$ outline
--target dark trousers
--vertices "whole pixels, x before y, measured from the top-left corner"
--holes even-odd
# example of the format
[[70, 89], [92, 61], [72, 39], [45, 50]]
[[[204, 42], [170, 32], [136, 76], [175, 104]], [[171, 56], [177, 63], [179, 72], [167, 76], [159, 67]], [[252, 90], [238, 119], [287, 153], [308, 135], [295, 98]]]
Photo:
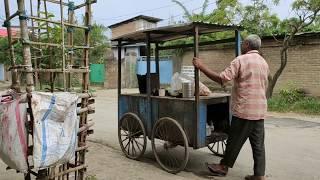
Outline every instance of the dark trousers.
[[224, 157], [221, 161], [221, 165], [222, 164], [231, 168], [232, 168], [234, 164], [243, 145], [249, 137], [249, 139], [252, 148], [254, 163], [254, 176], [265, 176], [265, 152], [264, 139], [265, 135], [264, 130], [264, 120], [249, 120], [243, 119], [233, 116], [229, 133], [229, 137], [228, 137], [226, 149]]

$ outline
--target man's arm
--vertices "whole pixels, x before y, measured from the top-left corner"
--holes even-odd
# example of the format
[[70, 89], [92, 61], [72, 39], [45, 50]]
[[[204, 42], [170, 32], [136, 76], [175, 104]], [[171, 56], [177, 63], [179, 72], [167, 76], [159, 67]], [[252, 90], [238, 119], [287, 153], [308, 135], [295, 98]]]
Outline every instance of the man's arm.
[[215, 72], [211, 70], [202, 63], [201, 59], [195, 57], [194, 56], [193, 61], [194, 66], [201, 70], [204, 74], [214, 81], [218, 83], [223, 86], [224, 86], [225, 83], [234, 79], [238, 77], [239, 73], [240, 65], [239, 59], [235, 59], [231, 62], [229, 67], [228, 67], [223, 71], [220, 74]]
[[198, 68], [201, 71], [209, 78], [214, 81], [220, 84], [221, 85], [223, 84], [221, 79], [219, 73], [216, 72], [203, 65], [203, 64], [199, 58], [194, 58], [193, 61], [194, 66]]

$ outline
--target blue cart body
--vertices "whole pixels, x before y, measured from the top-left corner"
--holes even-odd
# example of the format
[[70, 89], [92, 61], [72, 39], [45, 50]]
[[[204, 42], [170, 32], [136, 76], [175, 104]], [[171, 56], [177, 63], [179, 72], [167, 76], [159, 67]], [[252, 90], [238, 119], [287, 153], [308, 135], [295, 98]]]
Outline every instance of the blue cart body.
[[[230, 115], [229, 114], [229, 95], [225, 94], [213, 94], [212, 96], [204, 97], [200, 97], [199, 110], [199, 117], [197, 122], [195, 107], [196, 106], [194, 98], [181, 98], [167, 97], [151, 96], [151, 102], [149, 103], [147, 99], [147, 95], [139, 94], [122, 94], [119, 100], [120, 102], [119, 117], [121, 117], [126, 113], [130, 112], [138, 115], [142, 121], [146, 129], [149, 140], [151, 136], [152, 129], [157, 120], [164, 117], [169, 117], [177, 121], [181, 125], [185, 132], [187, 136], [189, 142], [189, 146], [195, 149], [206, 147], [209, 142], [206, 136], [206, 125], [207, 121], [214, 120], [216, 116], [218, 121], [227, 121], [224, 123], [228, 124]], [[221, 107], [218, 112], [211, 105], [216, 105]], [[149, 116], [148, 111], [148, 106], [151, 107], [151, 117]], [[220, 113], [218, 115], [214, 113]], [[222, 131], [226, 129], [221, 129]]]

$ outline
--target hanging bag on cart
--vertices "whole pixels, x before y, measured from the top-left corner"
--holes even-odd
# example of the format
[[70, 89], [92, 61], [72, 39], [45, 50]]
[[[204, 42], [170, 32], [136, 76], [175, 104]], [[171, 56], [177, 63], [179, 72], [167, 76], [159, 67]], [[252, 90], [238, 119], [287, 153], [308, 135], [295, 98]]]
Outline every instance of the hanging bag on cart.
[[34, 92], [32, 95], [32, 107], [34, 118], [34, 148], [33, 152], [34, 168], [46, 168], [58, 164], [68, 163], [74, 156], [77, 144], [77, 136], [79, 120], [78, 120], [76, 111], [78, 98], [75, 94], [67, 93], [56, 93], [54, 94], [50, 93]]
[[9, 94], [0, 96], [1, 100], [0, 105], [0, 157], [4, 163], [8, 164], [8, 167], [24, 173], [28, 171], [27, 158], [27, 132], [25, 127], [25, 123], [27, 118], [26, 108], [26, 104], [20, 104], [19, 102], [20, 98], [18, 96], [14, 96]]

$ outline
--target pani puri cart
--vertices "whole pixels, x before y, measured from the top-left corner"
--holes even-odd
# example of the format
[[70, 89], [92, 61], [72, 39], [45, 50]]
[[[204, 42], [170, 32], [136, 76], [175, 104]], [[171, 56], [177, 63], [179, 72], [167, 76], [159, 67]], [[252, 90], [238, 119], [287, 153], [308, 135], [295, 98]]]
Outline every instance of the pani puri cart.
[[[166, 96], [162, 97], [152, 95], [152, 88], [160, 88], [159, 73], [159, 51], [164, 50], [190, 47], [194, 49], [194, 56], [198, 58], [199, 52], [199, 46], [234, 42], [236, 57], [240, 52], [240, 33], [241, 27], [237, 26], [222, 25], [197, 22], [169, 26], [139, 31], [128, 34], [112, 39], [113, 42], [117, 42], [118, 52], [118, 136], [120, 145], [123, 152], [128, 158], [138, 160], [145, 152], [147, 144], [147, 139], [151, 140], [152, 149], [155, 157], [161, 168], [170, 173], [177, 173], [185, 169], [189, 158], [189, 151], [191, 148], [196, 149], [207, 147], [216, 155], [223, 155], [226, 146], [227, 132], [230, 122], [230, 94], [225, 94], [214, 93], [209, 96], [199, 96], [199, 71], [196, 67], [194, 72], [195, 82], [195, 96], [191, 98], [179, 98]], [[123, 94], [121, 90], [121, 50], [124, 45], [136, 44], [134, 43], [146, 43], [147, 64], [146, 85], [147, 90], [145, 94]], [[235, 35], [233, 38], [226, 39], [207, 42], [199, 42], [200, 36], [211, 33], [223, 32], [224, 31], [233, 31]], [[167, 46], [163, 45], [164, 42], [175, 40], [188, 37], [193, 37], [193, 43], [187, 44]], [[151, 80], [151, 69], [150, 65], [152, 43], [155, 48], [156, 80]], [[207, 137], [206, 124], [211, 121], [214, 125], [214, 131]]]

